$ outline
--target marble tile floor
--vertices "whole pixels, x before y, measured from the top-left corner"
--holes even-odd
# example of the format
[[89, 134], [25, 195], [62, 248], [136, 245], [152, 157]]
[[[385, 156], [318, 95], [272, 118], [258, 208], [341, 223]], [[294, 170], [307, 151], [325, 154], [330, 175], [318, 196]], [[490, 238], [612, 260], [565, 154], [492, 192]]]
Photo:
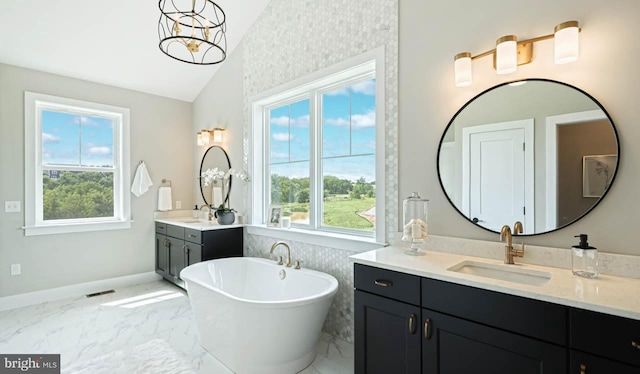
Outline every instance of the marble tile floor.
[[[199, 345], [194, 317], [186, 294], [183, 290], [165, 281], [159, 281], [118, 289], [114, 293], [88, 298], [84, 296], [36, 305], [0, 312], [0, 354], [19, 353], [60, 353], [62, 370], [72, 363], [87, 361], [117, 350], [125, 350], [157, 338], [164, 339], [200, 373], [213, 374], [232, 372]], [[353, 373], [353, 345], [323, 333], [318, 342], [316, 359], [310, 366], [301, 372], [305, 374], [340, 374]]]

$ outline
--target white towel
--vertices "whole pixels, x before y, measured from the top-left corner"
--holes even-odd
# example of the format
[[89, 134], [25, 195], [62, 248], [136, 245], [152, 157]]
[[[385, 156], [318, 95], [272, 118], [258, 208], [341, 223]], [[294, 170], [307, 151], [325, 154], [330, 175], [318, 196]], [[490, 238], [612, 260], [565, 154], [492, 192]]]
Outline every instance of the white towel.
[[137, 168], [131, 188], [131, 192], [137, 197], [138, 197], [146, 193], [153, 184], [146, 167], [146, 164], [142, 161]]
[[171, 187], [160, 187], [159, 189], [158, 200], [158, 210], [161, 211], [167, 211], [172, 209], [172, 204]]
[[223, 203], [222, 198], [222, 188], [220, 187], [213, 187], [212, 190], [212, 204], [214, 208], [218, 207]]

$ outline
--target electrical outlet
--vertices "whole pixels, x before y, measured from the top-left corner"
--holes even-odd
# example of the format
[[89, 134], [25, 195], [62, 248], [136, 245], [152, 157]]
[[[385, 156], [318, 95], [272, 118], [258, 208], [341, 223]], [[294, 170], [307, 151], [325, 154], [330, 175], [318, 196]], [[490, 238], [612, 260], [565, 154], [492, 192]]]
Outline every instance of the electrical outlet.
[[5, 212], [7, 213], [16, 212], [20, 212], [21, 210], [21, 202], [19, 201], [5, 201]]
[[182, 206], [181, 201], [176, 201], [176, 209], [181, 209]]
[[13, 276], [20, 275], [21, 273], [21, 265], [19, 264], [12, 264], [11, 267], [11, 275]]

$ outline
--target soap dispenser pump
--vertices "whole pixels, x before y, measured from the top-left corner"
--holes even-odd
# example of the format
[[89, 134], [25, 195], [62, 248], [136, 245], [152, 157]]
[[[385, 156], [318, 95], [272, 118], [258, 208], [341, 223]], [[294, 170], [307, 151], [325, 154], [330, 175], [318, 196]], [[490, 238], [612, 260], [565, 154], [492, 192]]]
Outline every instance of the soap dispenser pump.
[[598, 273], [598, 267], [597, 248], [588, 245], [588, 236], [585, 234], [581, 234], [574, 237], [579, 237], [580, 241], [578, 245], [572, 246], [572, 271], [574, 275], [592, 279], [597, 277]]

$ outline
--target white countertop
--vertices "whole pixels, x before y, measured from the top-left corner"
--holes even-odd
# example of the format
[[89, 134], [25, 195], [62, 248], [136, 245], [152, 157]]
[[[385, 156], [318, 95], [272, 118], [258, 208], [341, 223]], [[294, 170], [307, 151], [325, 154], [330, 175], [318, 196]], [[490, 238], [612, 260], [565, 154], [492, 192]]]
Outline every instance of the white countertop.
[[640, 320], [640, 279], [629, 278], [600, 274], [595, 280], [574, 276], [572, 270], [526, 264], [519, 264], [516, 257], [516, 265], [506, 265], [520, 268], [547, 272], [553, 274], [549, 282], [541, 286], [535, 286], [450, 271], [446, 269], [466, 260], [471, 260], [484, 263], [505, 265], [499, 260], [475, 257], [464, 255], [424, 250], [425, 256], [410, 256], [403, 253], [409, 248], [393, 246], [349, 256], [352, 262], [458, 284], [520, 296], [618, 316]]
[[203, 221], [196, 218], [188, 217], [173, 217], [169, 218], [156, 218], [155, 221], [156, 222], [164, 223], [187, 228], [202, 231], [215, 230], [226, 229], [242, 227], [246, 226], [242, 224], [222, 225], [218, 224], [216, 220], [208, 221]]

